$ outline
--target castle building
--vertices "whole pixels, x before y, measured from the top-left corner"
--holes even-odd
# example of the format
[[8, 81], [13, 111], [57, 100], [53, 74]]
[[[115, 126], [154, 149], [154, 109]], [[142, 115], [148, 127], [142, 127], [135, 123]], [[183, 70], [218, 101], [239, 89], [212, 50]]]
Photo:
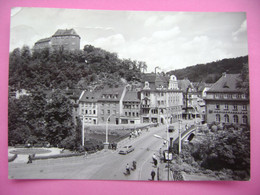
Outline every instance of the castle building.
[[206, 122], [209, 124], [216, 122], [225, 125], [235, 124], [238, 125], [246, 125], [250, 123], [249, 116], [250, 118], [249, 111], [250, 108], [249, 103], [249, 98], [247, 94], [245, 89], [240, 86], [241, 79], [239, 74], [229, 74], [223, 73], [222, 77], [215, 83], [212, 86], [206, 93], [206, 99], [205, 97], [206, 105]]
[[79, 50], [80, 48], [80, 37], [76, 32], [74, 29], [68, 29], [62, 30], [64, 29], [60, 29], [56, 31], [55, 34], [48, 38], [41, 39], [36, 42], [33, 49], [36, 50], [40, 50], [46, 48], [48, 48], [52, 50], [65, 49], [63, 50], [72, 51]]

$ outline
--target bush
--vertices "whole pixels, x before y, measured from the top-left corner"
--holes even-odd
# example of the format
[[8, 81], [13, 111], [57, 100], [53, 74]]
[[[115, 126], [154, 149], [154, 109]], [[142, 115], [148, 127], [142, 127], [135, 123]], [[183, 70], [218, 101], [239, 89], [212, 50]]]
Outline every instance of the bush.
[[10, 162], [14, 161], [17, 157], [19, 155], [15, 154], [11, 157], [8, 157], [8, 162]]

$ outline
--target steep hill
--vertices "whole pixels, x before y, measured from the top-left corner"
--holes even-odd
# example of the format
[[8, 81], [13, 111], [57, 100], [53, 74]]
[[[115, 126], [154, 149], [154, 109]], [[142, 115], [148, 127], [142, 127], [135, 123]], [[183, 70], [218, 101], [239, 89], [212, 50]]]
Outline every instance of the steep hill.
[[141, 68], [146, 64], [143, 62], [139, 62], [128, 59], [119, 59], [116, 53], [111, 53], [102, 49], [94, 47], [90, 45], [86, 45], [84, 50], [74, 51], [76, 52], [70, 52], [61, 49], [52, 51], [47, 48], [39, 51], [32, 51], [29, 47], [25, 46], [22, 48], [17, 48], [10, 53], [9, 60], [9, 85], [13, 90], [22, 89], [55, 89], [76, 88], [84, 89], [91, 88], [101, 88], [105, 85], [109, 85], [111, 87], [116, 87], [122, 84], [122, 80], [126, 80], [128, 82], [141, 80]]
[[200, 64], [192, 66], [190, 66], [186, 68], [172, 71], [169, 71], [168, 74], [172, 74], [176, 75], [178, 79], [182, 79], [187, 78], [191, 81], [194, 82], [199, 82], [201, 81], [209, 83], [213, 83], [217, 81], [221, 76], [223, 72], [225, 72], [231, 74], [241, 73], [242, 67], [243, 69], [243, 64], [248, 64], [248, 56], [244, 56], [244, 57], [233, 58], [229, 59], [225, 59], [205, 64]]

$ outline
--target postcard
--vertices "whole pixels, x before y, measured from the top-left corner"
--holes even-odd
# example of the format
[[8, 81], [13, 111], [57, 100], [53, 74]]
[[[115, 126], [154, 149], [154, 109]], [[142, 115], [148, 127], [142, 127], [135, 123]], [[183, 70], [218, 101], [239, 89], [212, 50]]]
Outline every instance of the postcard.
[[246, 12], [170, 12], [148, 11], [122, 11], [16, 7], [11, 10], [10, 48], [9, 59], [8, 135], [8, 155], [9, 179], [69, 179], [167, 181], [250, 180], [250, 118], [247, 25]]

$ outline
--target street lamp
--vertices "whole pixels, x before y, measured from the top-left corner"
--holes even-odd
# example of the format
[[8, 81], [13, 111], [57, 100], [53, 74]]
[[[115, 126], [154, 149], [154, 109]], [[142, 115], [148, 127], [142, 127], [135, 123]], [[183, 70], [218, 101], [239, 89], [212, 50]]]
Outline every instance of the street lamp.
[[108, 117], [106, 121], [106, 140], [104, 144], [105, 148], [108, 149], [109, 142], [108, 141], [108, 122], [111, 116], [115, 114], [113, 113], [111, 113]]
[[181, 128], [182, 120], [179, 120], [179, 132], [178, 130], [179, 136], [179, 150], [178, 150], [180, 155], [181, 151]]
[[167, 139], [167, 147], [169, 147], [169, 142], [168, 144], [169, 140], [168, 142], [169, 138], [169, 134], [168, 129], [169, 128], [168, 125], [169, 127], [168, 122], [163, 115], [160, 115], [160, 117], [164, 119], [165, 122], [166, 120], [166, 125]]
[[84, 131], [84, 125], [85, 119], [84, 121], [85, 118], [83, 114], [82, 117], [82, 145], [84, 148], [84, 136], [85, 138]]
[[167, 141], [168, 149], [168, 160], [167, 158], [168, 162], [168, 173], [167, 178], [169, 182], [169, 168], [170, 154], [169, 140], [162, 137], [158, 135], [154, 134], [154, 137]]

